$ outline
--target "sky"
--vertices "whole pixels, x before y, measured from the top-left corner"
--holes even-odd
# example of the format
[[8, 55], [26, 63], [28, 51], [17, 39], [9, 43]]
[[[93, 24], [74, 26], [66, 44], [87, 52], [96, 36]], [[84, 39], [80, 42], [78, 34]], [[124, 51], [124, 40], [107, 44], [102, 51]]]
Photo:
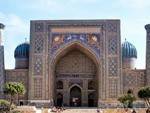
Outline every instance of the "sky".
[[0, 0], [0, 23], [2, 23], [6, 26], [4, 31], [3, 32], [3, 43], [5, 50], [5, 68], [8, 69], [13, 69], [15, 65], [14, 52], [15, 49], [17, 45], [22, 43], [25, 42], [25, 38], [30, 39], [29, 37], [30, 31], [30, 20], [38, 20], [45, 19], [43, 20], [58, 19], [56, 20], [63, 19], [120, 19], [121, 21], [121, 39], [123, 43], [125, 39], [125, 38], [134, 45], [137, 49], [138, 54], [138, 58], [136, 64], [136, 68], [139, 69], [143, 69], [145, 68], [146, 38], [146, 32], [144, 28], [146, 24], [150, 23], [150, 0]]

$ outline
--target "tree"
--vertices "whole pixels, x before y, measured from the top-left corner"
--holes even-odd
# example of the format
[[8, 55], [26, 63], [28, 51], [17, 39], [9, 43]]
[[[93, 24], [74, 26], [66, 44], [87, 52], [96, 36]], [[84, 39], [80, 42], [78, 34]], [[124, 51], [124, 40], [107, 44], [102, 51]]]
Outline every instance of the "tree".
[[133, 107], [133, 103], [136, 99], [136, 98], [131, 91], [128, 91], [127, 94], [124, 95], [118, 98], [118, 102], [119, 101], [123, 104], [124, 108], [132, 108]]
[[144, 100], [148, 108], [149, 106], [150, 108], [150, 87], [143, 87], [145, 88], [141, 88], [138, 93], [138, 97]]
[[[4, 89], [4, 93], [10, 96], [10, 104], [9, 108], [11, 109], [11, 108], [13, 101], [13, 97], [16, 95], [18, 95], [18, 98], [20, 94], [21, 95], [25, 93], [25, 88], [23, 84], [18, 82], [9, 82], [5, 84]], [[19, 97], [18, 100], [19, 102]]]
[[11, 110], [11, 108], [13, 101], [13, 95], [14, 97], [17, 93], [17, 92], [16, 88], [15, 83], [11, 82], [9, 82], [5, 84], [4, 89], [4, 94], [6, 94], [10, 96], [10, 100], [9, 98], [10, 102], [9, 110]]
[[26, 91], [25, 88], [25, 86], [21, 83], [16, 83], [15, 87], [17, 91], [17, 95], [18, 105], [19, 103], [19, 97], [20, 95], [24, 95]]

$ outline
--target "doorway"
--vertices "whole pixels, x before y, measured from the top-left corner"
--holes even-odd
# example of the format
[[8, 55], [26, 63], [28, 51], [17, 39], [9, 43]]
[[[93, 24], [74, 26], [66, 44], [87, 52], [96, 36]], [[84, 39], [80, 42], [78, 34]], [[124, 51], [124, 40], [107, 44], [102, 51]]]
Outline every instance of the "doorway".
[[80, 107], [81, 105], [81, 97], [82, 93], [81, 95], [81, 89], [77, 86], [75, 86], [71, 88], [70, 91], [70, 106], [75, 107]]

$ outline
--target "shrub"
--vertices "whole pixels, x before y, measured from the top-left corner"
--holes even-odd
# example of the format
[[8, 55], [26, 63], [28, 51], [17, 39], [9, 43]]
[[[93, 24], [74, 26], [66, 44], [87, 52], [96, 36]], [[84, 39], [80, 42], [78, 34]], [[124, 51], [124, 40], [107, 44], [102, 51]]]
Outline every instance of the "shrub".
[[0, 100], [0, 112], [5, 112], [9, 111], [10, 102], [9, 102], [5, 100]]
[[16, 106], [13, 104], [12, 104], [10, 109], [10, 102], [6, 100], [0, 99], [0, 113], [7, 112], [15, 108]]

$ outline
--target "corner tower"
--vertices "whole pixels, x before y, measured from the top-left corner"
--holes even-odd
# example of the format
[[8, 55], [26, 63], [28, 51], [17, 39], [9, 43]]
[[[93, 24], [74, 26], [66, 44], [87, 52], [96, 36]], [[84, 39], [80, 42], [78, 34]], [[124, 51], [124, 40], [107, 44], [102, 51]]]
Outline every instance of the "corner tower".
[[146, 24], [148, 25], [145, 25], [146, 33], [146, 81], [147, 79], [146, 84], [147, 85], [149, 86], [150, 84], [150, 24]]
[[5, 27], [4, 24], [0, 23], [0, 98], [3, 98], [3, 92], [4, 78], [4, 46], [2, 44], [2, 31], [4, 28]]

